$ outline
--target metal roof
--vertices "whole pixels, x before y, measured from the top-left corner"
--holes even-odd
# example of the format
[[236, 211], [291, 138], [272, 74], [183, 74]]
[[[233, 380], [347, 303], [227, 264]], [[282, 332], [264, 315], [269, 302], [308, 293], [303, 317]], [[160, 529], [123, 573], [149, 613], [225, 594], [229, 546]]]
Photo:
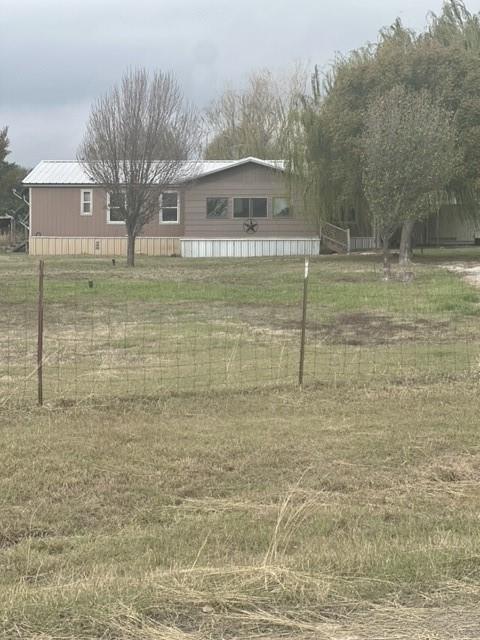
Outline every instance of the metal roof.
[[[23, 184], [28, 185], [88, 185], [94, 183], [87, 173], [83, 164], [77, 161], [42, 161], [23, 179]], [[282, 171], [284, 170], [284, 161], [264, 160], [252, 157], [247, 157], [239, 160], [217, 160], [193, 162], [183, 162], [181, 181], [202, 177], [249, 163], [253, 163]]]

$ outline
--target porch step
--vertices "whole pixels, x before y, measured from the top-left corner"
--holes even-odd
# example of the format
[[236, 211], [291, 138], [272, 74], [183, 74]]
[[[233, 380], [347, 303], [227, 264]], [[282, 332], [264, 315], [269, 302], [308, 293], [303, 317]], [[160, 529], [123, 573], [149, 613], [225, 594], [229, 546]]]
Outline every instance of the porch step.
[[14, 252], [25, 252], [26, 250], [26, 243], [27, 242], [24, 241], [8, 246], [5, 248], [5, 252], [11, 253]]

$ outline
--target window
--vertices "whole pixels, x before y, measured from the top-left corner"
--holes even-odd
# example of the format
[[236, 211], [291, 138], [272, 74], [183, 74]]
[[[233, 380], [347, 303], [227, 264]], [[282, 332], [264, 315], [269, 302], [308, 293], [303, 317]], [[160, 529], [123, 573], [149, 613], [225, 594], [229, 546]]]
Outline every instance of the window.
[[226, 218], [228, 211], [228, 198], [222, 197], [207, 197], [206, 201], [207, 213], [207, 218]]
[[291, 217], [291, 212], [290, 205], [288, 199], [284, 197], [274, 197], [272, 201], [272, 215], [275, 217]]
[[160, 199], [160, 223], [179, 223], [179, 194], [175, 191], [162, 192]]
[[92, 190], [81, 190], [81, 204], [80, 215], [86, 215], [91, 216], [93, 212], [93, 205]]
[[124, 224], [124, 211], [126, 204], [126, 193], [107, 193], [107, 223], [114, 224]]
[[250, 218], [267, 217], [267, 198], [234, 198], [233, 216], [236, 218]]

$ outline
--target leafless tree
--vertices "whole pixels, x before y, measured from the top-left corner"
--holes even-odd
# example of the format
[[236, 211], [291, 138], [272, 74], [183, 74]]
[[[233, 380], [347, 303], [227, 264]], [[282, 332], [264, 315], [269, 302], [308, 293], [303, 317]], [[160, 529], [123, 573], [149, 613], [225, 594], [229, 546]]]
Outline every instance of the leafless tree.
[[127, 264], [133, 267], [135, 259], [135, 241], [145, 225], [160, 213], [160, 195], [188, 174], [194, 174], [201, 139], [199, 121], [195, 108], [186, 101], [176, 80], [172, 74], [158, 71], [151, 76], [143, 69], [126, 71], [120, 83], [93, 105], [87, 125], [86, 133], [78, 151], [77, 157], [95, 183], [102, 185], [108, 193], [109, 205], [118, 220], [124, 220], [128, 237]]

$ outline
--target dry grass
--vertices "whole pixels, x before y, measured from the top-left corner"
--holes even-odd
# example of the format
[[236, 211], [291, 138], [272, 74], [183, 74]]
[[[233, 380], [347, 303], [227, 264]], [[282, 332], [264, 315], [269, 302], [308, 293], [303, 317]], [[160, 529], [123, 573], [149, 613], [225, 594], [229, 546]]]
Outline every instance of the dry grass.
[[269, 638], [294, 637], [338, 640], [371, 639], [472, 639], [479, 636], [480, 550], [478, 531], [480, 446], [475, 383], [436, 384], [423, 386], [346, 390], [268, 391], [249, 394], [167, 397], [152, 403], [128, 403], [25, 411], [9, 408], [1, 415], [0, 492], [0, 635], [5, 638], [46, 639], [132, 639]]
[[[0, 257], [3, 278], [0, 308], [6, 319], [0, 338], [0, 637], [45, 640], [194, 640], [230, 638], [361, 640], [466, 640], [480, 637], [480, 539], [478, 535], [480, 452], [477, 393], [480, 358], [478, 332], [479, 294], [456, 275], [437, 268], [441, 252], [425, 255], [416, 265], [413, 283], [382, 283], [374, 256], [320, 259], [312, 264], [305, 391], [293, 389], [298, 365], [299, 306], [302, 270], [298, 260], [227, 261], [219, 261], [142, 260], [134, 273], [104, 260], [52, 260], [47, 262], [45, 387], [47, 406], [33, 409], [35, 382], [35, 263], [24, 257]], [[477, 254], [458, 253], [462, 265]]]

